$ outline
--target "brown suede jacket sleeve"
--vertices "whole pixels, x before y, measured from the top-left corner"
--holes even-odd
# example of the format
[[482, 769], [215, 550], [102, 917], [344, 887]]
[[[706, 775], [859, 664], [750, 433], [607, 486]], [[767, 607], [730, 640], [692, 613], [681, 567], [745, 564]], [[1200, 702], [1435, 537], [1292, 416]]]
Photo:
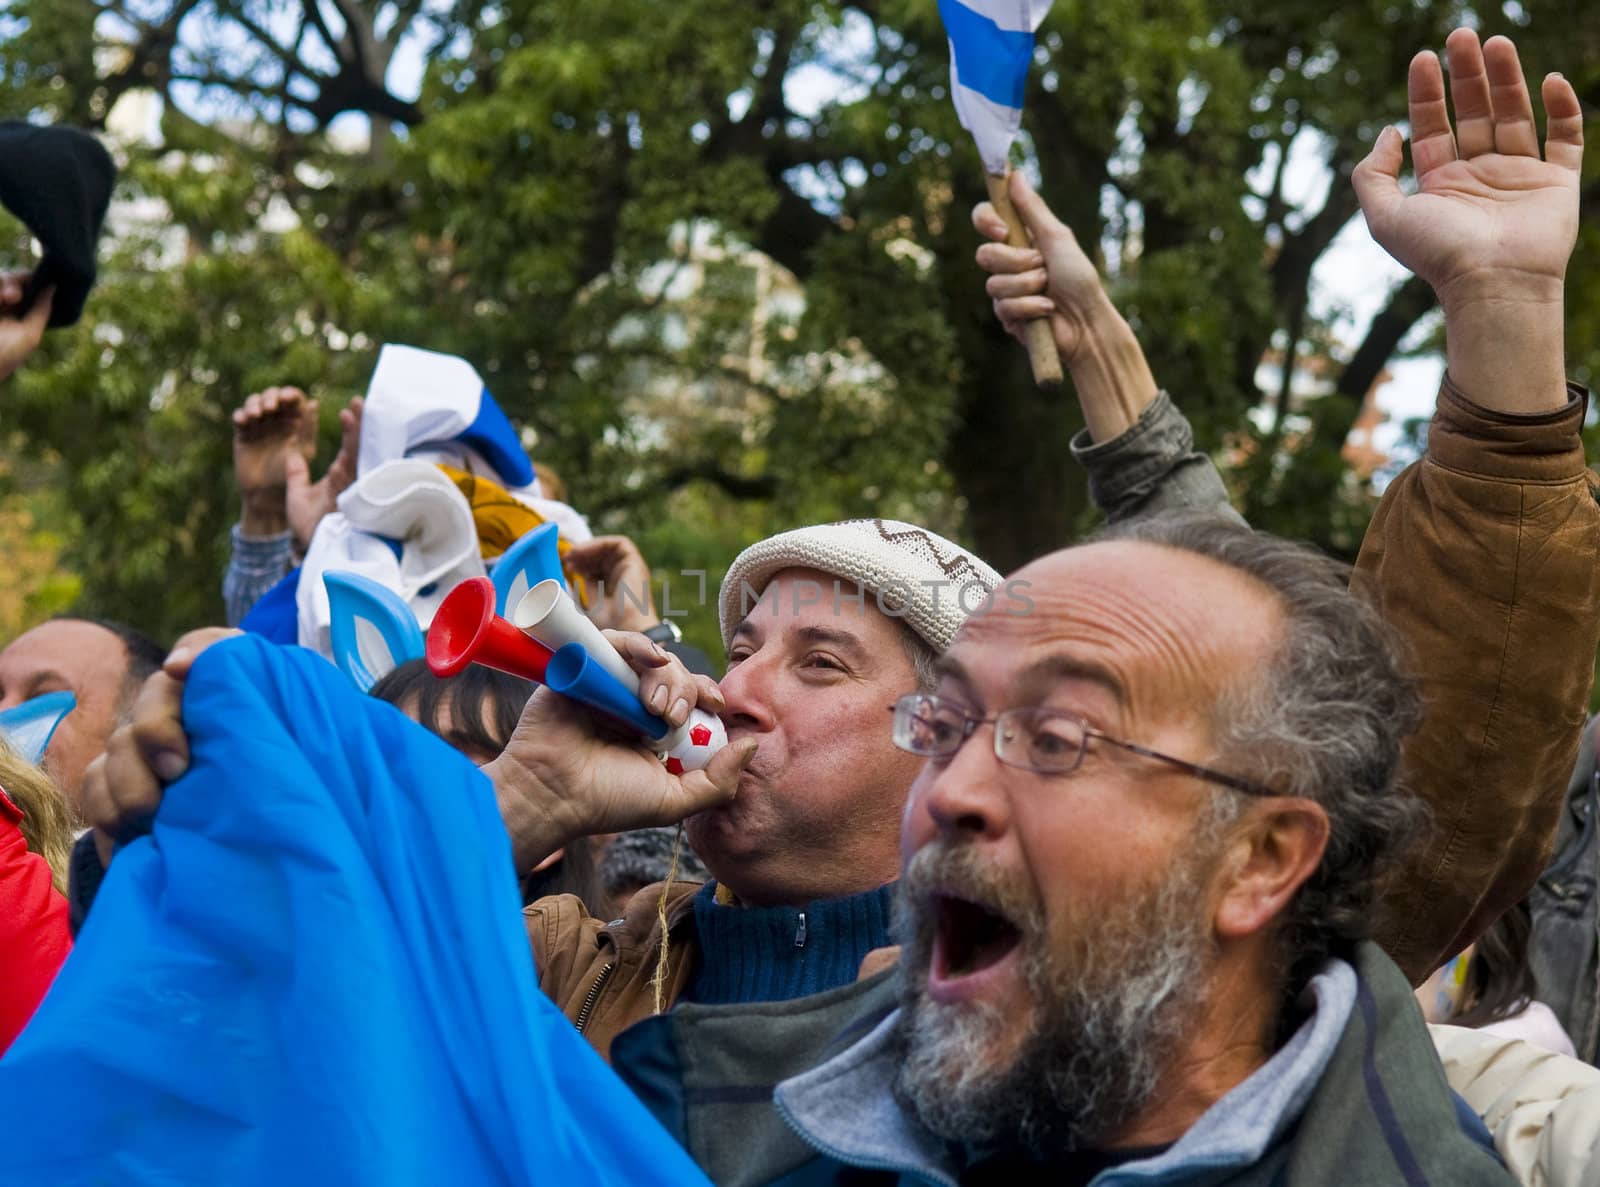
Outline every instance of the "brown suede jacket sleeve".
[[1377, 916], [1375, 938], [1415, 983], [1466, 945], [1527, 892], [1545, 866], [1586, 714], [1600, 625], [1600, 514], [1579, 436], [1588, 393], [1574, 385], [1566, 408], [1526, 418], [1491, 412], [1474, 404], [1446, 378], [1429, 434], [1427, 455], [1392, 482], [1367, 530], [1352, 583], [1403, 636], [1425, 701], [1425, 720], [1404, 751], [1403, 778], [1432, 810], [1431, 831], [1385, 888]]

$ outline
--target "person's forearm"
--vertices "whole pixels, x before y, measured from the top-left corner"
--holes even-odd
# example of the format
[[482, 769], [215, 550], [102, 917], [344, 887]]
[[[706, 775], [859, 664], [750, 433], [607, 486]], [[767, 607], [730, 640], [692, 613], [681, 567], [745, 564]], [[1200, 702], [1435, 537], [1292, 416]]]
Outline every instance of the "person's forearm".
[[250, 537], [264, 537], [277, 535], [289, 530], [289, 523], [286, 510], [284, 488], [274, 490], [241, 492], [241, 506], [240, 529], [243, 534]]
[[1142, 412], [1156, 399], [1158, 389], [1146, 358], [1131, 328], [1103, 291], [1081, 327], [1081, 345], [1068, 365], [1092, 441], [1108, 442], [1122, 435], [1137, 422]]
[[1521, 282], [1509, 277], [1489, 291], [1439, 294], [1445, 313], [1447, 366], [1452, 382], [1475, 403], [1492, 412], [1526, 416], [1561, 409], [1569, 400], [1565, 377], [1562, 285], [1551, 280]]

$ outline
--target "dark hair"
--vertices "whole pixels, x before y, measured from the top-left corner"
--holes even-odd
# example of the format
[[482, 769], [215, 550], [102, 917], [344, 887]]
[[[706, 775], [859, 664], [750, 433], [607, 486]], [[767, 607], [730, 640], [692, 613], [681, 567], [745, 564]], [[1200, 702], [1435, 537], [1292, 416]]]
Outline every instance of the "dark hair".
[[1346, 568], [1310, 547], [1276, 537], [1213, 514], [1182, 512], [1147, 516], [1110, 529], [1100, 538], [1142, 541], [1203, 555], [1253, 578], [1275, 595], [1285, 620], [1277, 653], [1263, 671], [1223, 698], [1214, 720], [1220, 759], [1233, 772], [1285, 794], [1315, 800], [1328, 815], [1330, 833], [1320, 864], [1286, 908], [1277, 931], [1288, 993], [1293, 995], [1330, 953], [1369, 936], [1378, 882], [1409, 848], [1426, 821], [1426, 806], [1397, 781], [1402, 743], [1421, 721], [1421, 700], [1414, 683], [1401, 666], [1401, 643], [1370, 605], [1348, 591]]
[[414, 700], [416, 720], [435, 732], [441, 709], [450, 708], [456, 732], [462, 741], [496, 753], [508, 743], [525, 704], [537, 686], [531, 681], [474, 663], [454, 677], [436, 677], [423, 659], [416, 659], [399, 665], [373, 684], [368, 694], [403, 708]]
[[1466, 1008], [1448, 1020], [1453, 1026], [1480, 1027], [1512, 1017], [1522, 1012], [1538, 995], [1537, 981], [1527, 956], [1533, 923], [1528, 899], [1524, 898], [1505, 912], [1475, 942], [1463, 986], [1462, 1004]]
[[[441, 710], [448, 707], [454, 724], [453, 734], [458, 741], [497, 753], [508, 744], [526, 703], [538, 686], [531, 681], [474, 663], [454, 677], [436, 677], [423, 659], [404, 662], [374, 683], [368, 694], [405, 710], [412, 706], [416, 721], [436, 733]], [[575, 894], [587, 905], [599, 910], [607, 901], [597, 874], [593, 842], [588, 838], [580, 838], [567, 844], [561, 860], [546, 870], [527, 875], [522, 883], [524, 901], [565, 893]]]
[[118, 710], [123, 716], [129, 711], [146, 679], [161, 668], [168, 651], [166, 647], [136, 628], [114, 620], [70, 615], [58, 615], [51, 621], [81, 622], [96, 626], [116, 636], [123, 645], [127, 655], [127, 666], [120, 693]]

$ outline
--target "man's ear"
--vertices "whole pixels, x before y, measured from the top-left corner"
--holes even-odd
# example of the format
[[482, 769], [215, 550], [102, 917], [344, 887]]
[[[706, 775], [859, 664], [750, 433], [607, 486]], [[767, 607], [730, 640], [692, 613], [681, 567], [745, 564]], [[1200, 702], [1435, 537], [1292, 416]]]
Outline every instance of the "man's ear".
[[1242, 938], [1263, 931], [1281, 914], [1296, 892], [1315, 872], [1326, 848], [1330, 827], [1325, 810], [1313, 800], [1297, 798], [1259, 799], [1236, 828], [1222, 864], [1227, 872], [1219, 889], [1214, 921], [1217, 936], [1227, 939]]

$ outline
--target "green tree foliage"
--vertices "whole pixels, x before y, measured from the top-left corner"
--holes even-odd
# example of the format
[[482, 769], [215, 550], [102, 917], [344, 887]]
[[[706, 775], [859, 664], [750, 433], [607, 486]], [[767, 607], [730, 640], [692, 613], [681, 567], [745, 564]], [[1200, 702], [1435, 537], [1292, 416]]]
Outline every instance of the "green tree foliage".
[[[973, 258], [970, 208], [984, 196], [980, 165], [949, 104], [947, 54], [934, 0], [729, 0], [459, 3], [377, 0], [13, 0], [1, 17], [9, 115], [103, 126], [119, 99], [150, 89], [162, 97], [159, 145], [127, 144], [119, 232], [88, 317], [11, 385], [2, 414], [21, 450], [52, 450], [76, 520], [67, 555], [83, 579], [82, 605], [172, 632], [219, 616], [217, 585], [232, 515], [226, 414], [253, 388], [296, 381], [320, 395], [331, 436], [335, 407], [362, 387], [380, 342], [403, 341], [468, 356], [600, 529], [635, 533], [662, 572], [708, 568], [713, 583], [738, 546], [777, 528], [822, 517], [896, 514], [960, 535], [1004, 569], [1071, 539], [1091, 521], [1080, 477], [1065, 459], [1077, 419], [1070, 396], [1036, 391], [1021, 351], [997, 330]], [[1419, 285], [1400, 285], [1361, 341], [1336, 345], [1311, 310], [1311, 270], [1356, 211], [1346, 178], [1385, 122], [1403, 120], [1405, 67], [1415, 47], [1439, 44], [1467, 6], [1410, 0], [1057, 2], [1040, 37], [1022, 148], [1054, 206], [1102, 256], [1113, 290], [1208, 449], [1229, 444], [1241, 501], [1259, 523], [1351, 552], [1371, 508], [1337, 454], [1364, 391], [1432, 304]], [[1530, 0], [1473, 14], [1485, 29], [1515, 31], [1530, 69], [1565, 68], [1590, 103], [1600, 102], [1596, 26], [1577, 0]], [[1304, 434], [1249, 427], [1244, 410], [1285, 395], [1257, 389], [1257, 365], [1269, 347], [1298, 358], [1331, 352], [1339, 382]], [[1589, 249], [1573, 270], [1572, 366], [1579, 377], [1597, 368], [1599, 187], [1590, 181]], [[1321, 156], [1332, 183], [1305, 205], [1284, 184], [1291, 144]], [[414, 45], [424, 59], [419, 95], [397, 94], [395, 60]], [[337, 135], [356, 121], [373, 129], [363, 150]], [[711, 615], [696, 611], [692, 635], [715, 646]], [[674, 578], [675, 606], [695, 582]]]

